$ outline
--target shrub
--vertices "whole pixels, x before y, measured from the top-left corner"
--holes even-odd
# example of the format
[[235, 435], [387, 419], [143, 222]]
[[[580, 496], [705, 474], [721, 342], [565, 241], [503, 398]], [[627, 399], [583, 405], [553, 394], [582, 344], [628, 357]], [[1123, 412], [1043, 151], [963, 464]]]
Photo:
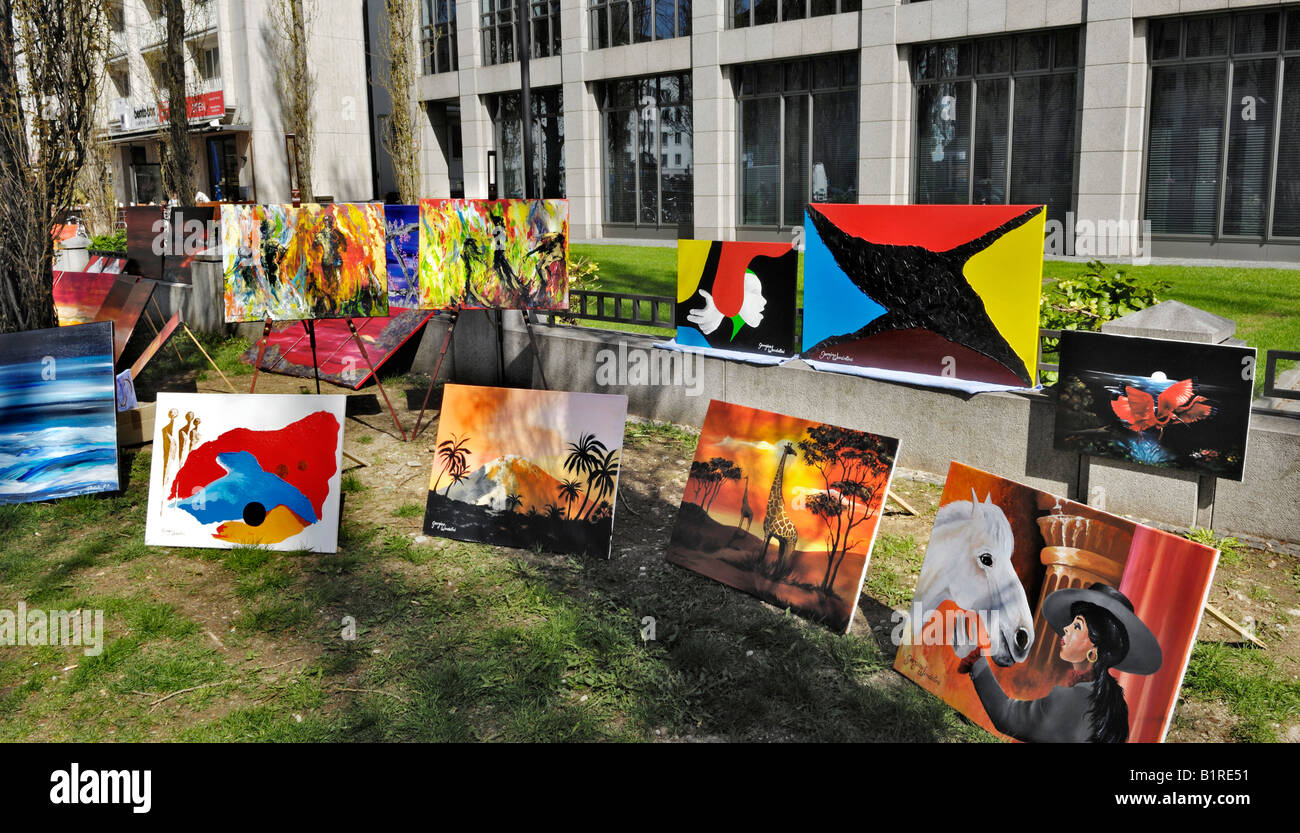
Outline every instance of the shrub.
[[127, 238], [125, 229], [119, 229], [110, 234], [95, 236], [91, 238], [90, 249], [95, 251], [106, 252], [113, 252], [125, 254], [127, 250]]

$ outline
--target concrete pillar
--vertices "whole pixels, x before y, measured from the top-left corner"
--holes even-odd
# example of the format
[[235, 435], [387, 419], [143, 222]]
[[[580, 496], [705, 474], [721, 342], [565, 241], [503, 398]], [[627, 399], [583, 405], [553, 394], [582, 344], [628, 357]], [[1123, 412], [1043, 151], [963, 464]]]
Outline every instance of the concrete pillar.
[[735, 240], [737, 220], [737, 182], [736, 169], [737, 115], [736, 99], [730, 82], [720, 60], [720, 36], [725, 28], [726, 3], [715, 2], [695, 2], [692, 6], [692, 89], [694, 204], [694, 232], [697, 239]]
[[460, 95], [462, 142], [464, 164], [465, 194], [466, 198], [487, 198], [488, 192], [487, 151], [494, 148], [492, 124], [486, 104], [478, 90], [476, 75], [472, 70], [483, 65], [479, 32], [479, 0], [457, 0], [457, 38], [460, 75]]
[[416, 119], [420, 134], [420, 151], [421, 197], [445, 198], [450, 196], [449, 160], [451, 138], [448, 132], [448, 122], [445, 102], [416, 101]]
[[570, 239], [593, 239], [599, 236], [603, 217], [602, 202], [603, 195], [600, 118], [595, 97], [583, 79], [589, 39], [589, 17], [584, 3], [565, 2], [561, 7], [561, 66], [564, 130], [563, 148], [565, 171], [565, 192], [569, 199]]
[[[1077, 82], [1083, 85], [1076, 222], [1078, 253], [1127, 257], [1141, 254], [1133, 245], [1142, 241], [1133, 234], [1139, 220], [1147, 65], [1144, 20], [1132, 20], [1132, 0], [1092, 0], [1087, 4], [1083, 43], [1084, 65]], [[1116, 237], [1120, 251], [1097, 251], [1102, 239]]]
[[897, 4], [889, 0], [865, 0], [860, 17], [859, 160], [858, 202], [867, 204], [878, 203], [884, 204], [907, 203], [910, 197], [911, 91], [908, 74], [907, 48], [895, 46], [895, 23]]

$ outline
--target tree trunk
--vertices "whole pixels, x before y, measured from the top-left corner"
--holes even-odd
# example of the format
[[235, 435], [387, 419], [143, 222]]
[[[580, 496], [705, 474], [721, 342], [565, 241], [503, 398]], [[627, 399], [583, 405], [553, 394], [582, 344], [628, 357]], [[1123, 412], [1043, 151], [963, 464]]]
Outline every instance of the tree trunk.
[[186, 95], [185, 60], [185, 10], [183, 0], [165, 0], [164, 9], [167, 17], [166, 36], [166, 50], [163, 60], [169, 113], [166, 134], [166, 153], [164, 173], [169, 201], [173, 195], [180, 205], [191, 205], [194, 201], [194, 156], [191, 150]]

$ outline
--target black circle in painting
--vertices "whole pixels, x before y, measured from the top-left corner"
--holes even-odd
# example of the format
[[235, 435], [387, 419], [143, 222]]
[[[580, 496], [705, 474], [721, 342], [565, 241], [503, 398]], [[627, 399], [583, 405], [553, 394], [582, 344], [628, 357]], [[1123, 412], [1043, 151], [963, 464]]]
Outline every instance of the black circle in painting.
[[265, 520], [267, 513], [263, 505], [257, 502], [250, 502], [244, 507], [243, 514], [243, 521], [250, 526], [260, 526]]

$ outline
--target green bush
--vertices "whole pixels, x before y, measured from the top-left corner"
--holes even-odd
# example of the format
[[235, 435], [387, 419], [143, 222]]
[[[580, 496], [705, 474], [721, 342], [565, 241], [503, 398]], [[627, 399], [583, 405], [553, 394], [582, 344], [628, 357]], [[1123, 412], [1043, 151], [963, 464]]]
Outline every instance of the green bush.
[[[567, 263], [567, 274], [570, 290], [594, 291], [600, 288], [598, 281], [599, 264], [588, 257], [570, 254]], [[557, 313], [556, 320], [569, 324], [576, 324], [577, 318]]]
[[91, 240], [90, 249], [95, 251], [120, 253], [125, 254], [127, 250], [127, 238], [125, 229], [120, 229], [110, 234], [93, 236]]
[[1158, 280], [1144, 280], [1119, 269], [1112, 269], [1099, 261], [1092, 261], [1086, 264], [1087, 269], [1075, 277], [1058, 280], [1045, 290], [1040, 300], [1040, 326], [1049, 329], [1098, 330], [1102, 323], [1159, 303], [1159, 294], [1169, 289], [1172, 284]]

